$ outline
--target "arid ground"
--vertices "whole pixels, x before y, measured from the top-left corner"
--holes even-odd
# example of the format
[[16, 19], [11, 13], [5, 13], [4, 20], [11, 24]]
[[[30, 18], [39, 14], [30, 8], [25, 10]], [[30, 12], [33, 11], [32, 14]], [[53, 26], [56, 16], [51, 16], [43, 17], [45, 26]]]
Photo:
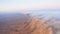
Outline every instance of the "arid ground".
[[60, 25], [59, 27], [60, 24], [59, 23], [60, 21], [56, 21], [56, 20], [51, 18], [47, 20], [43, 20], [42, 18], [38, 18], [34, 16], [32, 16], [28, 14], [23, 14], [19, 13], [21, 14], [0, 14], [0, 34], [59, 34], [60, 32]]

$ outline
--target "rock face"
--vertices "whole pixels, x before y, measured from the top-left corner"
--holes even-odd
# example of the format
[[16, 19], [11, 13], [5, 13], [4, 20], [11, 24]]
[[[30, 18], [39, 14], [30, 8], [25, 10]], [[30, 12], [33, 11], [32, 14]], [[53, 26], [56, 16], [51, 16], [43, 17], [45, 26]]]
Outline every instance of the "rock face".
[[16, 14], [12, 15], [14, 14], [11, 14], [7, 15], [0, 15], [0, 34], [53, 34], [53, 32], [52, 27], [49, 26], [48, 28], [48, 23], [47, 22], [43, 23], [41, 23], [41, 20], [30, 16], [29, 15], [21, 14]]

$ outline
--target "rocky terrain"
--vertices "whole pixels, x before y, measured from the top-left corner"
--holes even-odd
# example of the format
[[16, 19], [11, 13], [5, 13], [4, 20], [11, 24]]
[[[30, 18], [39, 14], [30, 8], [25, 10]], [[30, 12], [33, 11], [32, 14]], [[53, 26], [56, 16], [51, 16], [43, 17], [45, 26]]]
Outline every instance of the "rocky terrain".
[[[52, 19], [48, 19], [48, 20], [43, 20], [30, 15], [22, 14], [21, 13], [20, 14], [0, 14], [0, 34], [59, 34], [59, 31], [58, 30], [60, 30], [60, 28], [59, 27], [60, 27], [60, 26], [58, 26], [58, 24], [57, 23], [55, 24], [55, 22], [58, 22]], [[54, 23], [53, 22], [54, 22]], [[57, 26], [58, 26], [58, 27]], [[58, 28], [59, 28], [59, 29]]]

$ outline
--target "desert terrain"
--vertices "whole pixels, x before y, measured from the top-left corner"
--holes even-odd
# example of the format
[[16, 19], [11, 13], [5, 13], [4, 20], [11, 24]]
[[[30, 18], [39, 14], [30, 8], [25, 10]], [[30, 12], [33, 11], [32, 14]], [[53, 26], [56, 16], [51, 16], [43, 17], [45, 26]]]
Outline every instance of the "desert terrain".
[[56, 19], [51, 19], [51, 18], [47, 20], [45, 20], [41, 18], [37, 18], [37, 17], [26, 14], [20, 14], [22, 13], [16, 14], [18, 13], [14, 14], [0, 14], [0, 34], [59, 34], [60, 32], [60, 25], [59, 27], [60, 23], [59, 24], [60, 21], [56, 21]]

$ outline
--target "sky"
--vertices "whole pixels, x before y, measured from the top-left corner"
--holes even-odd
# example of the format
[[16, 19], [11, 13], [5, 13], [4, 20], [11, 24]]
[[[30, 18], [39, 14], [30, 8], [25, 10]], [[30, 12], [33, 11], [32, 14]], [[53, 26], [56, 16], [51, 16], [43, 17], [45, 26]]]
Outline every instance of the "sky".
[[1, 11], [5, 11], [18, 10], [33, 10], [31, 9], [35, 10], [39, 10], [40, 8], [40, 10], [45, 9], [60, 9], [60, 0], [0, 0], [0, 13]]

